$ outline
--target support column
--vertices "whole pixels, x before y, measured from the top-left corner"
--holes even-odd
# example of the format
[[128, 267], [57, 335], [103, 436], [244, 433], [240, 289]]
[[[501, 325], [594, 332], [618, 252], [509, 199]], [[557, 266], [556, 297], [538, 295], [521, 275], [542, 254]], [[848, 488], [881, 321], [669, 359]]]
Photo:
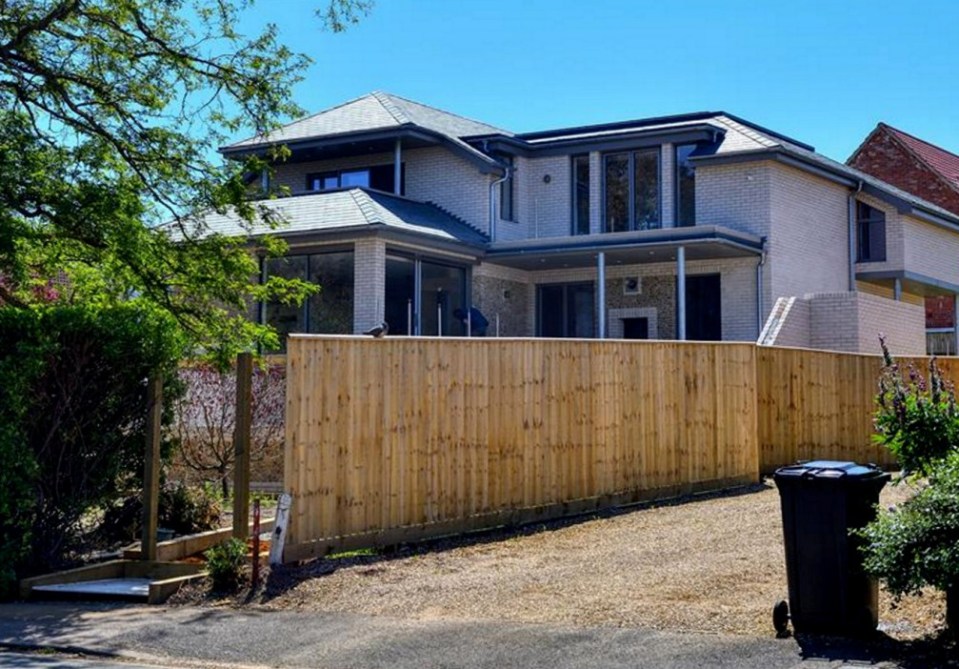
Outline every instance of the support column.
[[394, 155], [394, 193], [398, 195], [402, 194], [402, 143], [400, 139], [395, 140]]
[[895, 301], [902, 301], [902, 284], [900, 278], [894, 278], [894, 297]]
[[159, 484], [162, 406], [163, 400], [163, 377], [157, 373], [148, 380], [147, 395], [146, 446], [145, 453], [143, 489], [143, 523], [141, 541], [141, 560], [157, 561], [157, 543]]
[[598, 327], [598, 339], [606, 339], [606, 312], [605, 259], [605, 252], [600, 252], [597, 256], [598, 306], [597, 304]]
[[354, 246], [354, 285], [353, 308], [353, 333], [360, 334], [384, 321], [385, 305], [386, 246], [384, 241], [374, 238], [358, 240]]
[[677, 339], [681, 341], [686, 341], [686, 300], [685, 247], [681, 246], [677, 248], [676, 260], [677, 264]]

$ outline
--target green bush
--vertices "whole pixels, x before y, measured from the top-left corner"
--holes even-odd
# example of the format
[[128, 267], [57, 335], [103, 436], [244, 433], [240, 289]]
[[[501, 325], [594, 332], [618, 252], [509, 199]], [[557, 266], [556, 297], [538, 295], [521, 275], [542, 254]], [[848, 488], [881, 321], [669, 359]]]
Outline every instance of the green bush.
[[911, 362], [904, 373], [900, 365], [893, 360], [884, 339], [880, 338], [884, 361], [879, 383], [879, 392], [876, 399], [877, 409], [875, 416], [876, 440], [887, 447], [895, 456], [905, 475], [928, 476], [939, 462], [959, 449], [959, 413], [953, 388], [942, 376], [934, 357], [929, 360], [928, 381]]
[[928, 484], [894, 511], [881, 512], [876, 521], [857, 532], [864, 540], [864, 565], [867, 572], [883, 580], [891, 592], [898, 596], [915, 593], [927, 584], [943, 590], [959, 586], [959, 457], [952, 457], [932, 474]]
[[[190, 488], [181, 482], [163, 484], [159, 494], [158, 515], [158, 526], [172, 531], [177, 535], [185, 535], [215, 529], [219, 526], [222, 510], [219, 500], [209, 495], [202, 489]], [[137, 539], [141, 535], [143, 510], [142, 490], [108, 506], [97, 532], [98, 539], [108, 546]]]
[[215, 591], [224, 592], [235, 591], [240, 584], [243, 567], [246, 561], [246, 543], [236, 538], [232, 538], [207, 550], [204, 555], [207, 560], [207, 569], [212, 581], [212, 586]]
[[69, 565], [83, 549], [81, 519], [91, 508], [103, 506], [120, 491], [138, 485], [143, 465], [146, 392], [147, 378], [156, 371], [164, 373], [166, 396], [177, 395], [176, 365], [183, 352], [179, 328], [171, 318], [132, 301], [120, 306], [48, 306], [29, 309], [0, 307], [0, 564], [5, 565], [0, 580], [0, 595], [10, 594], [12, 579]]

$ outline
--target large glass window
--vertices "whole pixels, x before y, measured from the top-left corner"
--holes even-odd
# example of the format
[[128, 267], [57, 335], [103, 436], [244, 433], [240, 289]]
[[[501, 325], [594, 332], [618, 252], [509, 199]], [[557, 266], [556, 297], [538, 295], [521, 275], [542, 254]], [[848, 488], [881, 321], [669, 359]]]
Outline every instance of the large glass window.
[[590, 168], [588, 155], [574, 156], [572, 160], [573, 186], [572, 194], [573, 202], [573, 235], [589, 234], [590, 230], [589, 212], [590, 204], [589, 198], [590, 190]]
[[307, 304], [307, 328], [309, 333], [338, 334], [350, 334], [353, 330], [354, 266], [354, 254], [350, 252], [317, 254], [309, 256], [309, 271], [308, 280], [320, 286], [320, 291], [309, 298]]
[[464, 322], [455, 318], [454, 311], [459, 310], [467, 311], [466, 296], [466, 274], [463, 268], [450, 266], [423, 261], [421, 265], [421, 302], [422, 306], [421, 327], [421, 335], [466, 336]]
[[352, 252], [289, 256], [266, 259], [266, 275], [309, 281], [320, 285], [320, 291], [298, 306], [276, 302], [266, 304], [264, 310], [265, 322], [277, 330], [281, 343], [281, 350], [285, 350], [285, 341], [288, 334], [297, 333], [346, 334], [353, 331], [354, 257]]
[[676, 149], [676, 207], [677, 225], [682, 226], [695, 226], [695, 168], [690, 160], [690, 156], [696, 148], [696, 145], [678, 145]]
[[639, 151], [610, 154], [604, 156], [605, 211], [605, 232], [621, 232], [631, 230], [646, 230], [660, 227], [660, 204], [659, 149], [646, 149]]
[[467, 270], [464, 268], [416, 258], [390, 255], [386, 259], [385, 317], [390, 327], [390, 334], [402, 335], [449, 336], [466, 336], [465, 324], [455, 316], [458, 309], [468, 312], [470, 306], [467, 299], [466, 282]]
[[545, 337], [559, 337], [592, 338], [595, 332], [594, 325], [595, 312], [594, 287], [592, 283], [539, 285], [537, 297], [539, 335]]
[[[285, 350], [286, 336], [292, 333], [306, 332], [306, 310], [304, 306], [271, 302], [266, 305], [265, 312], [265, 322], [277, 331], [281, 346], [280, 351]], [[287, 279], [296, 279], [307, 280], [308, 256], [301, 255], [276, 258], [270, 258], [266, 260], [266, 271], [268, 276], [275, 276]]]
[[[395, 178], [395, 167], [392, 163], [370, 167], [306, 174], [306, 191], [321, 191], [357, 187], [370, 188], [390, 193], [394, 192]], [[401, 194], [405, 191], [405, 164], [401, 164]]]
[[390, 327], [390, 334], [397, 335], [413, 335], [418, 334], [415, 327], [416, 319], [416, 264], [414, 259], [400, 256], [388, 256], [386, 260], [385, 303], [385, 319]]
[[885, 213], [862, 202], [857, 202], [857, 262], [877, 262], [886, 260], [885, 217]]

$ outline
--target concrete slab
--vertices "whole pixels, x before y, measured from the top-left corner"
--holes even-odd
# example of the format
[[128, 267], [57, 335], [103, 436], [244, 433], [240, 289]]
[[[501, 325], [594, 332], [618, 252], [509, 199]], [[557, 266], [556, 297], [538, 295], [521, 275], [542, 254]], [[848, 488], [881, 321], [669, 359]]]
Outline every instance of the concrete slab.
[[136, 599], [144, 601], [148, 598], [151, 580], [146, 578], [118, 578], [116, 579], [105, 579], [67, 583], [50, 584], [33, 586], [33, 592], [61, 595], [109, 597], [117, 597], [127, 599]]

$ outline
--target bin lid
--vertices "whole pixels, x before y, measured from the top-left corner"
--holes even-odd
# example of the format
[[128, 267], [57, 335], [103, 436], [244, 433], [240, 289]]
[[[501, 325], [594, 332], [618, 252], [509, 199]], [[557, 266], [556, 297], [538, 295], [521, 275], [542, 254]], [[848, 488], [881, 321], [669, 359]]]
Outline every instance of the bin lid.
[[781, 479], [792, 479], [841, 480], [845, 481], [864, 480], [887, 476], [882, 470], [874, 465], [863, 465], [849, 461], [817, 460], [780, 468], [775, 471], [774, 477], [777, 481]]

